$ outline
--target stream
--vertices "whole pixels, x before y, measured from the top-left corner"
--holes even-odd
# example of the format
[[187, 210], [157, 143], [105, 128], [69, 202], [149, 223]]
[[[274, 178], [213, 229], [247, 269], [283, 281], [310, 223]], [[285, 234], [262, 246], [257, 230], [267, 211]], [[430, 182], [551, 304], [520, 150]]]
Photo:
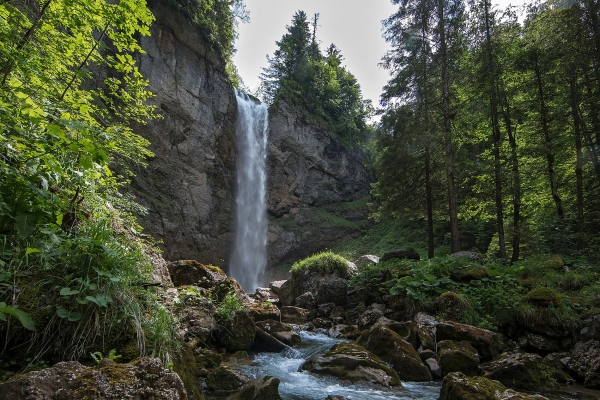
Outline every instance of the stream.
[[[332, 338], [318, 331], [298, 331], [303, 341], [300, 345], [280, 353], [270, 353], [264, 352], [251, 354], [247, 360], [232, 359], [224, 363], [253, 380], [268, 375], [280, 378], [279, 393], [284, 400], [323, 400], [330, 395], [339, 395], [354, 400], [368, 400], [386, 399], [409, 400], [415, 399], [426, 400], [434, 400], [439, 398], [441, 387], [441, 381], [420, 383], [416, 382], [402, 382], [403, 387], [394, 387], [388, 388], [373, 384], [354, 384], [329, 376], [323, 376], [299, 371], [300, 366], [312, 355], [323, 351], [344, 340]], [[598, 400], [597, 391], [587, 390], [580, 386], [575, 386], [564, 390], [542, 394], [550, 400]], [[207, 398], [220, 398], [208, 395]]]

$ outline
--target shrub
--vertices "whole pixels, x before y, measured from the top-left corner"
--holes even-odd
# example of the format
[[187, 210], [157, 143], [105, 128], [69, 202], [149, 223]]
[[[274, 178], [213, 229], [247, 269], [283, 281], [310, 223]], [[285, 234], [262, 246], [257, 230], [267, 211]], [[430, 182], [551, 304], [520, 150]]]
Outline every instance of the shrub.
[[342, 257], [330, 251], [324, 251], [326, 252], [319, 253], [304, 259], [293, 264], [290, 271], [293, 275], [297, 275], [305, 273], [314, 272], [325, 275], [337, 272], [340, 276], [345, 277], [350, 275], [349, 267], [347, 261]]

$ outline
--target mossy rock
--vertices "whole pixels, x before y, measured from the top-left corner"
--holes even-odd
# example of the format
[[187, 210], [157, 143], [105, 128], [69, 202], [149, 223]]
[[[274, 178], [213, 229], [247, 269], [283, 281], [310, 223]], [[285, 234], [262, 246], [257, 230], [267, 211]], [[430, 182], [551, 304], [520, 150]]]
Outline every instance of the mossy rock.
[[496, 380], [509, 387], [517, 389], [536, 391], [547, 390], [556, 388], [559, 386], [552, 377], [552, 368], [544, 364], [541, 357], [537, 354], [521, 353], [504, 353], [496, 360], [481, 364], [480, 369], [485, 377]]
[[564, 269], [565, 264], [560, 255], [552, 255], [548, 257], [548, 259], [544, 262], [543, 266], [544, 268], [554, 270], [560, 270]]
[[209, 349], [203, 348], [197, 348], [194, 352], [194, 363], [197, 364], [200, 368], [204, 368], [208, 369], [216, 367], [220, 365], [222, 361], [222, 355], [215, 351]]
[[249, 379], [243, 375], [237, 372], [224, 367], [220, 367], [211, 371], [210, 371], [206, 379], [206, 386], [209, 391], [220, 392], [233, 392], [239, 390], [243, 385], [249, 381]]
[[468, 283], [474, 280], [480, 280], [485, 278], [489, 278], [489, 274], [485, 268], [478, 266], [468, 268], [464, 268], [456, 271], [451, 274], [451, 278], [457, 282]]
[[467, 376], [460, 372], [454, 372], [449, 374], [444, 378], [440, 395], [439, 400], [489, 400], [496, 399], [496, 393], [502, 393], [507, 389], [500, 382], [477, 376]]
[[529, 288], [533, 287], [536, 283], [538, 281], [534, 278], [530, 277], [522, 277], [519, 279], [519, 283], [522, 287]]
[[401, 383], [396, 372], [377, 356], [360, 346], [355, 344], [343, 342], [334, 346], [327, 352], [313, 355], [301, 366], [300, 370], [305, 370], [314, 373], [328, 375], [353, 382], [369, 382], [378, 383], [384, 386], [401, 386]]
[[437, 309], [438, 315], [444, 319], [454, 320], [458, 320], [472, 309], [472, 308], [468, 301], [464, 299], [456, 293], [449, 291], [441, 294], [434, 302]]
[[467, 375], [477, 375], [477, 372], [480, 359], [478, 352], [471, 344], [469, 341], [463, 341], [459, 342], [451, 340], [443, 340], [438, 343], [438, 355], [437, 359], [442, 371], [442, 376], [446, 376], [449, 372], [461, 372]]
[[556, 306], [560, 304], [560, 297], [552, 290], [548, 288], [544, 287], [539, 287], [534, 289], [525, 295], [525, 299], [529, 302], [535, 305], [543, 307], [547, 307], [551, 305]]

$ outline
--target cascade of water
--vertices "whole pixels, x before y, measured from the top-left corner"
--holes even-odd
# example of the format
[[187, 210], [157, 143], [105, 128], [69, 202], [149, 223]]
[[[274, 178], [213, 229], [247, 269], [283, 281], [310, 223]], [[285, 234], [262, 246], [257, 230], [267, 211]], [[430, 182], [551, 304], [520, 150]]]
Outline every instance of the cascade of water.
[[230, 263], [230, 273], [242, 286], [247, 292], [252, 292], [256, 289], [263, 274], [266, 263], [267, 222], [266, 215], [266, 153], [268, 122], [268, 105], [258, 103], [245, 94], [236, 90], [238, 113], [236, 132], [238, 143], [236, 209], [236, 219], [234, 248]]

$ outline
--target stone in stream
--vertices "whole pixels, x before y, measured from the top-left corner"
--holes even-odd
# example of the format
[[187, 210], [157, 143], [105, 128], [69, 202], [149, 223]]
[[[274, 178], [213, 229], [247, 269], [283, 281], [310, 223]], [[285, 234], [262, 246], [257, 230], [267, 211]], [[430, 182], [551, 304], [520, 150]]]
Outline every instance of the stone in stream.
[[287, 323], [301, 325], [305, 324], [308, 320], [308, 317], [310, 313], [309, 310], [297, 307], [291, 306], [285, 306], [281, 308], [281, 321]]
[[422, 362], [413, 346], [388, 327], [378, 323], [373, 326], [368, 332], [364, 332], [358, 339], [356, 343], [362, 346], [390, 364], [398, 374], [399, 378], [404, 381], [432, 381], [432, 376], [428, 368]]
[[221, 326], [217, 333], [216, 338], [220, 346], [224, 348], [229, 352], [234, 352], [242, 350], [249, 350], [254, 340], [256, 333], [256, 327], [254, 322], [246, 312], [236, 312], [234, 316], [230, 321], [221, 321]]
[[263, 330], [268, 333], [274, 337], [278, 340], [289, 346], [293, 346], [297, 345], [301, 343], [301, 338], [299, 334], [295, 331], [291, 325], [274, 320], [264, 320], [256, 323], [257, 327]]
[[443, 340], [438, 343], [438, 354], [437, 359], [442, 371], [442, 376], [446, 376], [449, 372], [461, 372], [467, 375], [477, 375], [478, 367], [480, 359], [478, 354], [474, 347], [467, 341], [458, 342], [450, 340]]
[[259, 352], [271, 352], [278, 353], [290, 347], [274, 337], [259, 327], [257, 325], [255, 339], [252, 345], [251, 350]]
[[220, 393], [224, 393], [236, 391], [250, 380], [245, 376], [236, 371], [223, 367], [219, 367], [209, 372], [206, 381], [206, 386], [209, 391]]
[[377, 356], [360, 346], [355, 344], [343, 342], [334, 346], [329, 350], [324, 353], [316, 354], [310, 357], [300, 368], [301, 371], [307, 371], [318, 374], [329, 375], [355, 383], [358, 382], [371, 382], [380, 384], [384, 386], [401, 386], [400, 380], [396, 372]]
[[481, 364], [480, 368], [482, 375], [490, 379], [496, 380], [509, 387], [526, 390], [536, 391], [552, 389], [558, 386], [552, 377], [552, 368], [544, 364], [541, 357], [535, 354], [521, 353], [503, 353], [498, 359]]
[[278, 378], [270, 376], [265, 376], [265, 377], [250, 381], [243, 386], [240, 391], [229, 396], [226, 400], [281, 400], [278, 389], [280, 382]]
[[467, 376], [460, 372], [454, 372], [449, 374], [444, 378], [439, 400], [509, 400], [548, 400], [547, 398], [539, 395], [533, 395], [516, 392], [514, 390], [508, 389], [500, 382], [479, 376]]
[[123, 398], [142, 399], [183, 400], [188, 398], [183, 382], [176, 373], [164, 367], [161, 361], [157, 358], [144, 357], [127, 364], [118, 364], [110, 361], [106, 366], [98, 368], [87, 367], [75, 361], [57, 363], [53, 367], [14, 377], [0, 384], [0, 399], [27, 399], [31, 400], [62, 399], [119, 399]]
[[469, 341], [479, 354], [484, 361], [491, 360], [497, 357], [500, 353], [504, 346], [502, 336], [497, 333], [488, 330], [450, 321], [440, 322], [435, 324], [435, 336], [438, 341], [447, 340], [461, 341], [465, 340]]
[[255, 322], [265, 320], [279, 320], [281, 315], [279, 308], [275, 305], [269, 302], [255, 302], [245, 304], [249, 314]]

